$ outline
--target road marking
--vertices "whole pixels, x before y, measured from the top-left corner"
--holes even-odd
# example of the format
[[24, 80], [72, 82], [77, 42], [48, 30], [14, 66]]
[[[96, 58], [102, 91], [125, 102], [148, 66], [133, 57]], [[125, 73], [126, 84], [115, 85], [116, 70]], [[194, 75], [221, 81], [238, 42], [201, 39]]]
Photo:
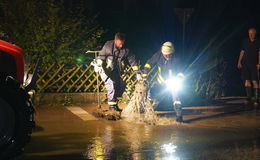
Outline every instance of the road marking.
[[87, 112], [81, 108], [79, 107], [65, 107], [74, 114], [76, 115], [80, 118], [85, 121], [90, 120], [98, 120], [98, 119]]

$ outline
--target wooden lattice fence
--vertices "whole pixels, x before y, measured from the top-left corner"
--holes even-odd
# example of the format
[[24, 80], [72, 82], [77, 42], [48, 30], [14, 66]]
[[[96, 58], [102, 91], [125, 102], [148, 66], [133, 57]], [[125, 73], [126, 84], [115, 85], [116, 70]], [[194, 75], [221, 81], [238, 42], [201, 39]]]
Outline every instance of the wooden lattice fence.
[[[102, 93], [105, 89], [104, 84], [100, 79], [98, 87], [97, 84], [97, 75], [94, 71], [93, 67], [90, 65], [67, 65], [63, 64], [59, 65], [54, 64], [50, 64], [45, 67], [40, 69], [37, 73], [37, 77], [38, 79], [36, 84], [36, 88], [37, 92], [54, 93], [65, 93], [88, 92], [96, 92], [98, 88]], [[130, 66], [126, 68], [122, 77], [127, 83], [126, 91], [132, 91], [137, 81], [134, 73]], [[149, 73], [154, 73], [150, 76], [150, 80], [154, 79], [156, 75], [156, 71], [153, 70]]]

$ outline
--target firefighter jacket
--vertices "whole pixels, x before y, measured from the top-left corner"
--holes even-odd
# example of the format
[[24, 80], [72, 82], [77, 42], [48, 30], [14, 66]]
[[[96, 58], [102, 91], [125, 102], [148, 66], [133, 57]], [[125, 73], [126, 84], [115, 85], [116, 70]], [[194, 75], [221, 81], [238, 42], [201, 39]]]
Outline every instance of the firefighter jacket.
[[149, 72], [153, 67], [157, 67], [158, 72], [157, 76], [157, 80], [160, 84], [166, 80], [169, 76], [173, 76], [172, 75], [177, 73], [176, 69], [177, 70], [175, 61], [173, 57], [172, 56], [174, 55], [171, 55], [171, 56], [167, 61], [166, 57], [165, 59], [161, 51], [158, 51], [147, 61], [144, 67], [143, 76], [145, 78], [147, 77]]
[[120, 72], [118, 73], [122, 73], [124, 69], [125, 65], [125, 62], [128, 61], [135, 73], [139, 73], [139, 66], [135, 58], [135, 57], [128, 48], [124, 48], [124, 47], [120, 49], [116, 47], [113, 40], [109, 41], [107, 41], [100, 52], [99, 51], [98, 59], [102, 65], [104, 70], [114, 71], [116, 70]]

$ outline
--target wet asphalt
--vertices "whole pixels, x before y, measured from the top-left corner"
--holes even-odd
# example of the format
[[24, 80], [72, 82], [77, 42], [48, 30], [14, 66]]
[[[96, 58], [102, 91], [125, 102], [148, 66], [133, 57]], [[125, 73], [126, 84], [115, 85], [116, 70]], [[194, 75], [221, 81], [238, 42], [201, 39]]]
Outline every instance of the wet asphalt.
[[78, 110], [73, 113], [68, 107], [62, 106], [36, 106], [36, 127], [32, 135], [31, 142], [26, 146], [23, 154], [16, 158], [16, 160], [109, 160], [177, 160], [210, 159], [223, 159], [260, 160], [260, 107], [242, 104], [236, 100], [230, 99], [222, 104], [207, 106], [196, 106], [184, 107], [184, 123], [175, 123], [175, 113], [172, 111], [157, 111], [158, 116], [168, 122], [157, 125], [150, 125], [142, 123], [128, 122], [122, 120], [114, 121], [98, 118], [91, 117], [91, 113], [96, 110], [96, 104], [88, 104], [80, 106], [73, 106], [81, 109], [90, 114], [84, 117]]

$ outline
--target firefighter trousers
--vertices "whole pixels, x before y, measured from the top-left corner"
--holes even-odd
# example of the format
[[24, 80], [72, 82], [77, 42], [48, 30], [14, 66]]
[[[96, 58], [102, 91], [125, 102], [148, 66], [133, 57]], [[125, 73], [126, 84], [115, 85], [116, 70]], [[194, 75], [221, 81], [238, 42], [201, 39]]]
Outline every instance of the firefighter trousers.
[[122, 79], [119, 72], [117, 71], [112, 71], [108, 76], [105, 72], [101, 72], [100, 75], [103, 82], [104, 82], [107, 93], [107, 98], [109, 106], [110, 105], [117, 105], [119, 97], [120, 98], [121, 98], [126, 86], [126, 84]]
[[182, 107], [181, 102], [177, 93], [178, 92], [173, 91], [169, 91], [165, 85], [154, 82], [151, 86], [149, 90], [148, 91], [148, 99], [151, 101], [157, 101], [157, 104], [154, 105], [158, 105], [159, 103], [163, 103], [163, 101], [167, 101], [169, 98], [174, 108], [177, 117], [182, 116]]

